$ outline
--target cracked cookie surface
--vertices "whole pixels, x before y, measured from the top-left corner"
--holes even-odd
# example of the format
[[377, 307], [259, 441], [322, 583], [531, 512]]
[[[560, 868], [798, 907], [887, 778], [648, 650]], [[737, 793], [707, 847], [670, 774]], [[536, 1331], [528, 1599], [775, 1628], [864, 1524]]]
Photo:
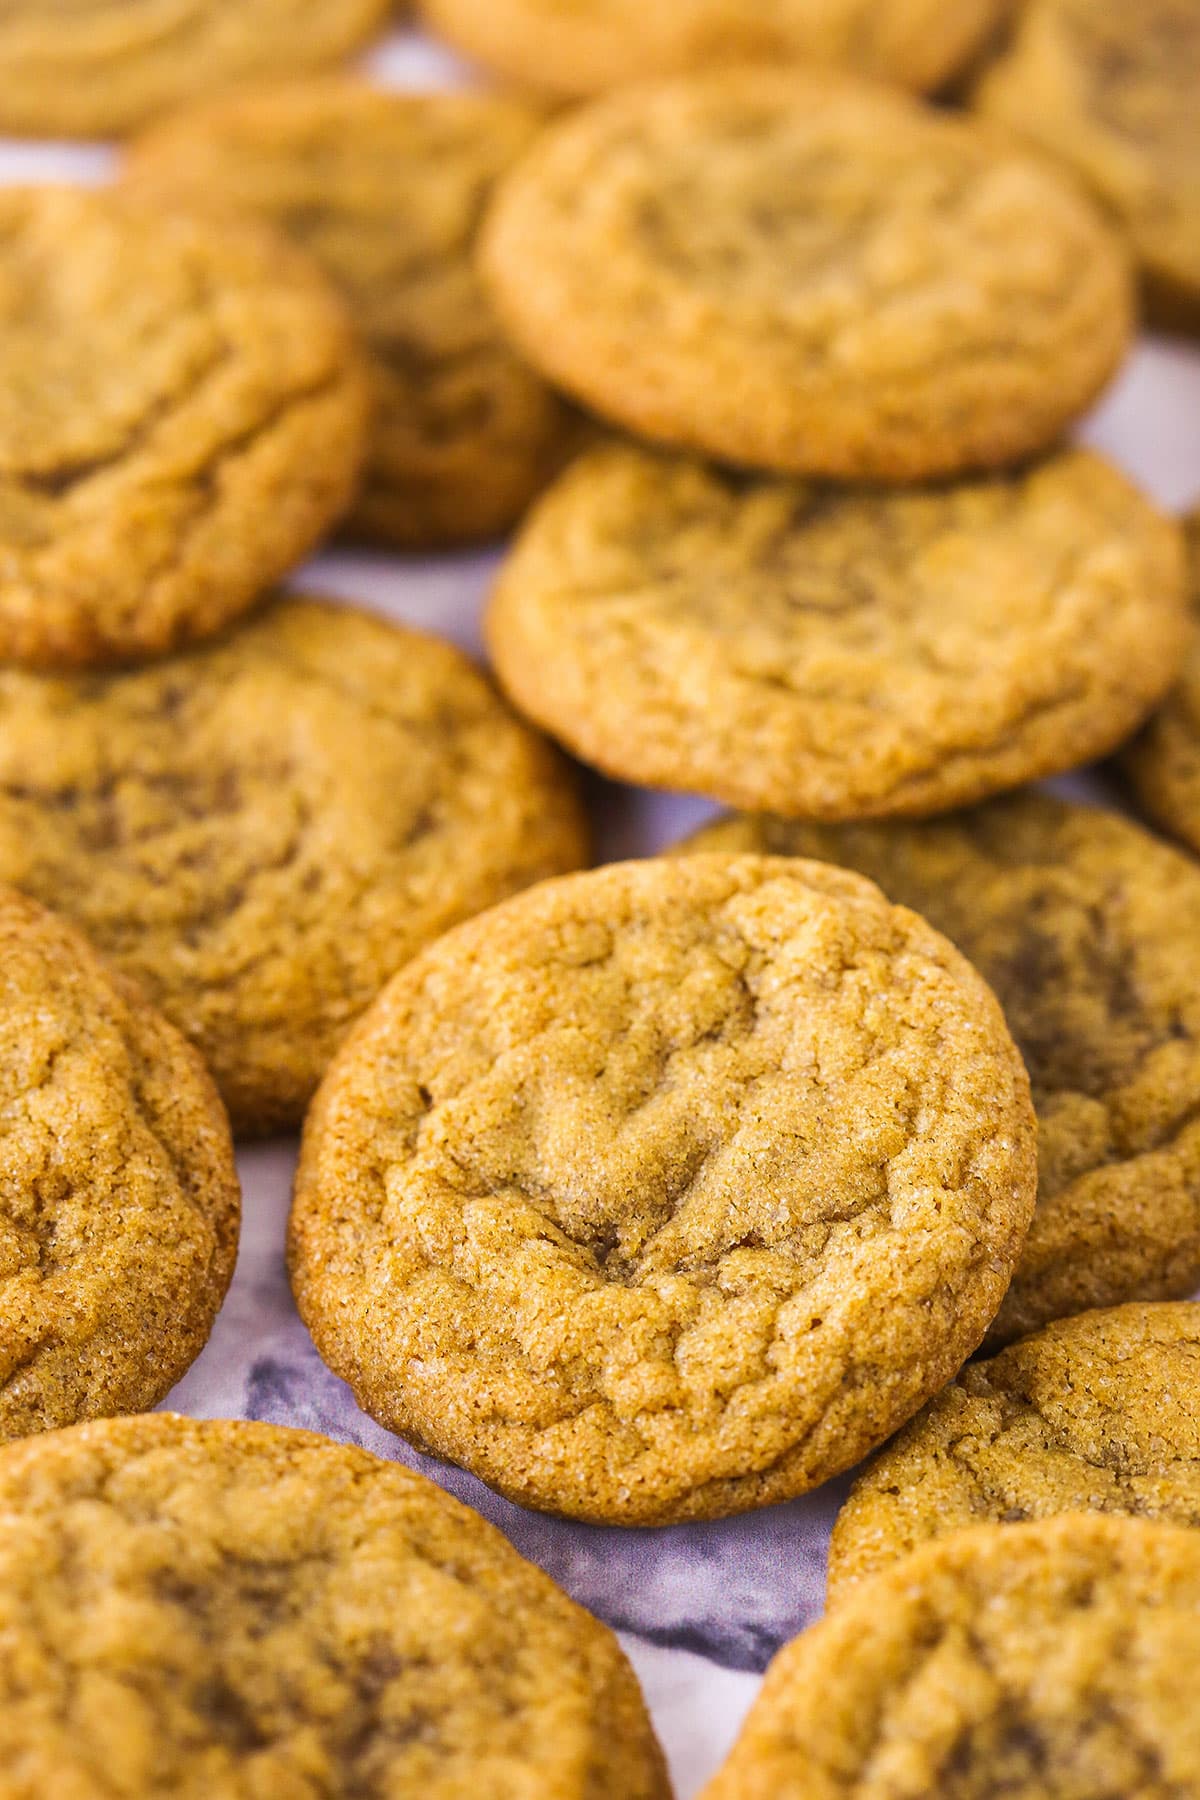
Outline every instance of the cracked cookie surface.
[[701, 792], [731, 804], [829, 819], [938, 812], [1088, 759], [1121, 743], [1167, 689], [1184, 655], [1187, 622], [1179, 531], [1115, 470], [1088, 452], [1065, 452], [1021, 474], [911, 492], [845, 491], [732, 475], [694, 462], [621, 446], [582, 457], [539, 505], [500, 574], [485, 626], [499, 677], [520, 707], [587, 761], [628, 781]]
[[945, 940], [856, 876], [781, 859], [713, 857], [621, 864], [542, 885], [447, 935], [390, 984], [337, 1059], [309, 1114], [292, 1212], [289, 1262], [299, 1308], [323, 1356], [376, 1418], [526, 1504], [591, 1520], [635, 1524], [717, 1516], [790, 1498], [851, 1464], [935, 1392], [978, 1343], [1005, 1289], [1032, 1207], [1036, 1157], [1026, 1078], [990, 992]]
[[70, 914], [204, 1052], [240, 1130], [257, 1133], [294, 1125], [345, 1029], [398, 968], [438, 933], [518, 888], [586, 861], [586, 832], [573, 781], [555, 753], [510, 714], [483, 676], [451, 645], [332, 603], [279, 598], [259, 617], [212, 644], [143, 669], [65, 679], [0, 670], [0, 877]]
[[926, 1800], [931, 1794], [973, 1800], [1181, 1800], [1200, 1791], [1200, 1734], [1190, 1682], [1181, 1674], [1200, 1659], [1200, 1533], [1126, 1518], [1071, 1517], [1009, 1527], [979, 1527], [926, 1547], [861, 1587], [831, 1616], [785, 1648], [775, 1660], [726, 1766], [704, 1790], [700, 1800]]
[[306, 259], [261, 227], [201, 221], [116, 191], [6, 189], [0, 202], [0, 660], [58, 667], [143, 659], [210, 635], [251, 606], [262, 592], [311, 550], [351, 498], [366, 438], [366, 380], [348, 325], [332, 293]]
[[1200, 1527], [1200, 1303], [1163, 1303], [1085, 1313], [1053, 1324], [987, 1361], [970, 1363], [860, 1475], [834, 1526], [829, 1563], [829, 1601], [839, 1603], [864, 1580], [927, 1541], [972, 1525], [1039, 1519], [1067, 1512], [1124, 1513]]
[[525, 1800], [669, 1800], [670, 1787], [635, 1678], [613, 1637], [475, 1514], [409, 1470], [306, 1433], [250, 1423], [196, 1422], [161, 1414], [78, 1428], [0, 1453], [0, 1795], [5, 1800], [137, 1800], [167, 1792], [181, 1800], [413, 1800], [459, 1800], [467, 1792]]
[[422, 0], [428, 23], [471, 57], [523, 88], [571, 96], [590, 94], [637, 79], [753, 59], [815, 61], [844, 67], [915, 90], [935, 90], [950, 80], [977, 51], [1003, 14], [1003, 0], [762, 0], [751, 9], [739, 0], [674, 0], [670, 6], [647, 7], [636, 0]]
[[1029, 794], [927, 824], [818, 828], [764, 818], [725, 821], [698, 833], [688, 845], [704, 852], [791, 854], [847, 866], [877, 881], [890, 898], [921, 913], [971, 960], [996, 993], [1029, 1071], [1039, 1125], [1039, 1202], [1016, 1275], [987, 1340], [993, 1347], [1067, 1314], [1132, 1300], [1183, 1298], [1200, 1283], [1200, 871], [1191, 860], [1117, 815]]
[[338, 286], [368, 349], [375, 410], [364, 484], [348, 523], [351, 530], [410, 549], [483, 540], [506, 530], [565, 455], [570, 433], [568, 409], [503, 340], [474, 269], [474, 244], [482, 211], [498, 178], [533, 141], [541, 122], [538, 112], [509, 100], [480, 94], [384, 94], [348, 80], [327, 79], [240, 96], [175, 117], [136, 146], [129, 169], [134, 185], [151, 192], [237, 206], [263, 218], [298, 242]]
[[1141, 266], [1151, 313], [1157, 323], [1200, 331], [1200, 108], [1196, 96], [1200, 71], [1200, 13], [1192, 0], [1140, 0], [1136, 6], [1112, 5], [1109, 0], [1032, 0], [1021, 8], [1013, 44], [985, 76], [977, 96], [980, 108], [1068, 163], [1113, 214], [1127, 234]]
[[119, 134], [209, 91], [256, 78], [320, 68], [344, 59], [386, 24], [391, 0], [196, 0], [43, 0], [6, 0], [0, 15], [0, 129], [15, 135], [85, 136]]
[[481, 238], [482, 265], [505, 328], [535, 366], [602, 416], [640, 435], [740, 464], [832, 478], [907, 482], [1011, 463], [1052, 445], [1116, 369], [1132, 332], [1132, 290], [1122, 246], [1092, 203], [1050, 165], [976, 122], [936, 111], [898, 92], [823, 70], [746, 70], [621, 90], [555, 123], [501, 185]]
[[1142, 808], [1154, 822], [1184, 842], [1200, 856], [1200, 511], [1195, 511], [1186, 522], [1191, 565], [1193, 624], [1191, 646], [1179, 681], [1144, 730], [1123, 755], [1122, 765]]
[[239, 1199], [228, 1122], [200, 1058], [130, 984], [105, 966], [73, 928], [28, 899], [0, 886], [0, 1439], [12, 1439], [96, 1416], [151, 1407], [179, 1380], [204, 1345], [232, 1275], [238, 1239]]

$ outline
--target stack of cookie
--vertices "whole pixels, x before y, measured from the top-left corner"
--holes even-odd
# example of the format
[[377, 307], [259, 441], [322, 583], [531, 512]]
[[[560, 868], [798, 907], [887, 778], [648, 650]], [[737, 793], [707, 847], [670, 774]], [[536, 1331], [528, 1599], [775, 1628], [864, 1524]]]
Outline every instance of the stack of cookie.
[[[287, 1246], [295, 1302], [322, 1356], [377, 1421], [520, 1503], [595, 1524], [700, 1522], [798, 1497], [868, 1457], [833, 1536], [830, 1618], [778, 1658], [712, 1800], [900, 1800], [936, 1792], [1098, 1800], [1200, 1797], [1200, 1739], [1177, 1670], [1200, 1653], [1200, 1305], [1200, 1006], [1200, 670], [1186, 534], [1113, 466], [1065, 440], [1127, 353], [1140, 313], [1191, 329], [1200, 317], [1200, 14], [1177, 0], [1122, 18], [1102, 0], [965, 0], [425, 1], [433, 25], [520, 92], [398, 95], [332, 69], [380, 25], [384, 0], [84, 0], [0, 16], [0, 126], [137, 136], [110, 190], [6, 189], [0, 206], [0, 1356], [0, 1540], [0, 1799], [283, 1794], [666, 1800], [670, 1783], [635, 1681], [612, 1637], [436, 1486], [350, 1449], [275, 1428], [144, 1417], [203, 1347], [234, 1270], [240, 1205], [232, 1139], [305, 1129]], [[447, 642], [277, 585], [331, 535], [414, 553], [488, 542], [518, 526], [484, 619], [499, 688]], [[739, 808], [662, 857], [587, 870], [590, 828], [567, 753], [602, 774]], [[1118, 753], [1132, 795], [1178, 843], [1027, 785]]]

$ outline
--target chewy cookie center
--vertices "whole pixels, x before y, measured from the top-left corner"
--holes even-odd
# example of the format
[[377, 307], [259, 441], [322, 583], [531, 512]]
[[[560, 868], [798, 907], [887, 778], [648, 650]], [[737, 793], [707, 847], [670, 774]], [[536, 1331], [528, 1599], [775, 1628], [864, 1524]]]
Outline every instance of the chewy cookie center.
[[[607, 168], [623, 175], [607, 202], [613, 231], [620, 230], [641, 260], [694, 302], [698, 326], [707, 303], [771, 326], [808, 380], [835, 364], [861, 365], [898, 380], [911, 373], [914, 329], [919, 328], [922, 381], [944, 360], [950, 373], [967, 351], [966, 331], [977, 354], [996, 354], [1015, 335], [1038, 342], [1070, 285], [1072, 260], [1081, 247], [1068, 229], [1058, 244], [1022, 231], [1015, 224], [1033, 208], [1058, 206], [1036, 166], [1015, 157], [989, 160], [976, 145], [896, 106], [883, 136], [871, 111], [844, 97], [823, 116], [725, 102], [616, 135], [604, 147]], [[565, 211], [575, 206], [564, 190], [557, 202]]]
[[[431, 1075], [432, 1109], [419, 1127], [412, 1176], [420, 1185], [447, 1183], [468, 1206], [502, 1197], [567, 1260], [620, 1285], [652, 1285], [658, 1277], [684, 1274], [700, 1285], [719, 1279], [724, 1259], [741, 1251], [766, 1253], [775, 1274], [822, 1245], [835, 1227], [886, 1201], [886, 1165], [905, 1148], [906, 1128], [923, 1085], [935, 1096], [941, 1075], [919, 1082], [911, 1065], [913, 1037], [900, 1021], [882, 1043], [872, 1032], [885, 943], [861, 953], [847, 944], [835, 909], [817, 904], [795, 925], [786, 973], [769, 968], [751, 918], [740, 931], [737, 910], [716, 922], [676, 921], [677, 929], [594, 925], [575, 934], [559, 964], [521, 970], [499, 1020], [493, 1011], [477, 1025], [471, 1072], [464, 1081], [452, 1059], [443, 1100]], [[826, 1105], [852, 1105], [859, 1125], [853, 1143], [822, 1146], [819, 1116]], [[513, 1043], [505, 1031], [524, 1008], [540, 1025]], [[910, 978], [915, 1005], [923, 972]]]
[[80, 485], [116, 475], [168, 423], [173, 410], [216, 381], [236, 351], [222, 331], [200, 269], [188, 255], [168, 254], [150, 231], [138, 237], [63, 193], [56, 204], [43, 204], [37, 217], [25, 218], [19, 194], [0, 207], [0, 234], [5, 240], [5, 276], [0, 288], [0, 376], [10, 400], [0, 419], [0, 500], [6, 530], [35, 541]]

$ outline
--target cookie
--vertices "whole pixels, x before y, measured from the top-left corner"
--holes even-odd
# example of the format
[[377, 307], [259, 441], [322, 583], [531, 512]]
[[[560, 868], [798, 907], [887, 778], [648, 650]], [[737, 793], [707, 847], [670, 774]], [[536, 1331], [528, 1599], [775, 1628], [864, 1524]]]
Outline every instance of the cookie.
[[51, 668], [143, 659], [210, 635], [242, 612], [316, 545], [352, 497], [365, 444], [367, 381], [340, 305], [305, 259], [261, 228], [203, 221], [117, 192], [18, 187], [0, 192], [0, 660]]
[[893, 901], [913, 907], [955, 942], [995, 990], [1028, 1069], [1039, 1119], [1039, 1203], [1018, 1270], [987, 1341], [992, 1348], [1070, 1313], [1132, 1300], [1183, 1298], [1200, 1283], [1200, 871], [1193, 862], [1114, 814], [1026, 793], [971, 812], [921, 825], [808, 828], [766, 818], [727, 821], [697, 833], [689, 845], [699, 852], [794, 854], [847, 866], [876, 880]]
[[829, 1565], [830, 1603], [839, 1603], [862, 1581], [931, 1539], [980, 1523], [1009, 1523], [1070, 1512], [1129, 1513], [1181, 1525], [1200, 1526], [1200, 1304], [1131, 1305], [1084, 1314], [1054, 1324], [984, 1362], [970, 1363], [859, 1477], [833, 1528]]
[[500, 576], [485, 626], [500, 679], [520, 708], [589, 762], [626, 781], [700, 792], [730, 804], [825, 819], [940, 812], [1101, 754], [1125, 739], [1173, 681], [1185, 651], [1187, 622], [1179, 531], [1115, 470], [1088, 452], [1064, 452], [1022, 473], [921, 491], [827, 490], [780, 480], [748, 478], [629, 446], [597, 451], [575, 463], [536, 511]]
[[1138, 0], [1137, 6], [1115, 5], [1109, 0], [1028, 0], [1018, 11], [1013, 43], [981, 83], [977, 100], [982, 110], [1063, 160], [1094, 192], [1124, 228], [1142, 271], [1151, 316], [1158, 324], [1200, 330], [1200, 107], [1196, 104], [1200, 70], [1200, 12], [1192, 0]]
[[511, 716], [467, 658], [444, 642], [331, 603], [283, 598], [236, 632], [193, 653], [138, 670], [66, 680], [0, 670], [0, 878], [67, 911], [201, 1048], [241, 1132], [261, 1133], [294, 1125], [347, 1026], [402, 964], [438, 933], [522, 886], [586, 861], [586, 832], [572, 780], [553, 752]]
[[1200, 1792], [1200, 1745], [1190, 1671], [1200, 1656], [1200, 1533], [1131, 1519], [1081, 1517], [964, 1532], [926, 1548], [862, 1587], [836, 1613], [785, 1648], [775, 1660], [725, 1768], [703, 1790], [701, 1800], [924, 1800], [933, 1795], [1041, 1800], [1179, 1800]]
[[739, 0], [674, 0], [670, 6], [647, 7], [630, 0], [422, 0], [427, 22], [463, 51], [519, 87], [578, 97], [632, 81], [746, 60], [809, 61], [842, 66], [922, 92], [941, 88], [972, 59], [1003, 16], [1005, 0], [761, 0], [752, 9]]
[[1005, 1289], [1032, 1210], [1036, 1157], [1026, 1078], [991, 993], [943, 938], [856, 876], [781, 859], [713, 857], [620, 864], [541, 885], [442, 938], [390, 984], [335, 1062], [308, 1116], [290, 1227], [292, 1289], [321, 1354], [376, 1419], [524, 1504], [588, 1520], [638, 1525], [718, 1516], [791, 1498], [853, 1463], [942, 1385], [977, 1345]]
[[204, 93], [256, 78], [319, 69], [342, 60], [385, 26], [391, 0], [210, 0], [16, 0], [7, 0], [0, 21], [0, 129], [13, 135], [83, 136], [121, 134]]
[[926, 106], [900, 93], [818, 69], [746, 69], [619, 91], [553, 125], [501, 186], [481, 237], [483, 268], [504, 325], [535, 367], [599, 414], [634, 433], [739, 464], [833, 478], [907, 482], [1014, 462], [1051, 445], [1097, 394], [1126, 352], [1134, 313], [1123, 248], [1090, 202], [1051, 166], [977, 123]]
[[456, 1800], [468, 1793], [525, 1800], [670, 1800], [666, 1773], [634, 1675], [613, 1637], [468, 1508], [404, 1468], [306, 1433], [256, 1424], [190, 1421], [163, 1414], [81, 1427], [0, 1453], [0, 1793], [8, 1800], [53, 1794], [83, 1800], [170, 1794], [186, 1800], [247, 1796]]
[[1137, 801], [1150, 819], [1200, 854], [1200, 510], [1186, 522], [1190, 550], [1194, 626], [1190, 648], [1180, 681], [1143, 731], [1123, 755], [1123, 767]]
[[410, 550], [484, 540], [506, 531], [562, 459], [569, 433], [567, 409], [509, 348], [496, 325], [474, 270], [473, 250], [481, 209], [500, 174], [533, 142], [539, 114], [510, 100], [484, 95], [382, 93], [347, 80], [325, 79], [212, 103], [171, 120], [134, 147], [129, 176], [143, 190], [200, 203], [213, 196], [260, 216], [295, 239], [339, 287], [369, 350], [375, 421], [364, 483], [349, 530]]
[[238, 1238], [239, 1192], [227, 1119], [199, 1057], [125, 979], [110, 970], [71, 926], [22, 896], [0, 887], [0, 1439], [8, 1440], [88, 1418], [154, 1406], [180, 1378], [202, 1349], [233, 1273]]

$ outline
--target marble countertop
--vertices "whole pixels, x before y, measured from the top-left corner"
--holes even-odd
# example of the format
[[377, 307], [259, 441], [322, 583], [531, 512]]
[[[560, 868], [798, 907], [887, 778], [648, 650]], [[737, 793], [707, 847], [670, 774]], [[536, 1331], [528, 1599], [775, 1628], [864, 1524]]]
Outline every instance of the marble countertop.
[[[208, 1347], [165, 1404], [193, 1416], [261, 1419], [313, 1429], [418, 1468], [483, 1513], [581, 1602], [617, 1629], [642, 1681], [681, 1799], [688, 1800], [725, 1757], [772, 1652], [821, 1613], [828, 1529], [846, 1487], [838, 1482], [794, 1504], [729, 1521], [659, 1530], [620, 1531], [576, 1525], [526, 1512], [496, 1496], [472, 1477], [422, 1458], [362, 1414], [343, 1385], [323, 1368], [294, 1310], [284, 1273], [283, 1244], [295, 1147], [282, 1143], [243, 1151], [244, 1223], [237, 1275]], [[1113, 457], [1166, 505], [1175, 509], [1200, 498], [1200, 346], [1146, 340], [1080, 435]], [[322, 558], [298, 576], [296, 585], [353, 600], [479, 651], [478, 611], [496, 561], [487, 556], [417, 559], [341, 554]], [[713, 810], [705, 802], [596, 784], [602, 857], [648, 854], [684, 833]], [[55, 179], [105, 180], [113, 165], [110, 151], [77, 146], [0, 143], [0, 181]], [[371, 75], [390, 86], [419, 87], [460, 79], [461, 69], [413, 32], [396, 32], [367, 62]]]

